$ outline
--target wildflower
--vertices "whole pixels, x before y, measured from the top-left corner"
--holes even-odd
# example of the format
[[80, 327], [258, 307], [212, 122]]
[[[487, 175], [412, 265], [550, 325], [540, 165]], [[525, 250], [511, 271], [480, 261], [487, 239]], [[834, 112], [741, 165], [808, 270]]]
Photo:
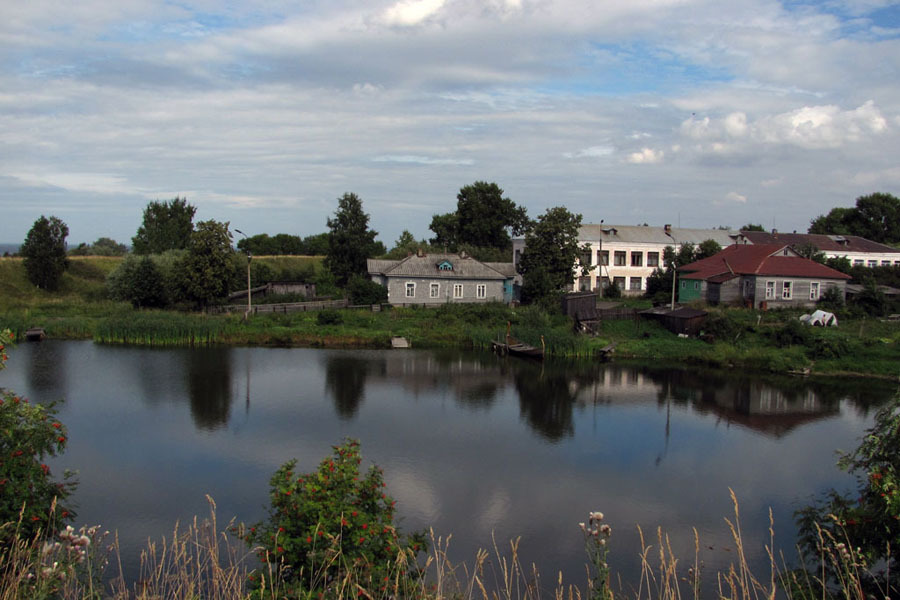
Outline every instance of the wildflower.
[[596, 511], [595, 512], [591, 512], [589, 515], [589, 520], [592, 521], [596, 521], [598, 522], [603, 520], [604, 516], [603, 512]]
[[603, 524], [600, 528], [600, 532], [604, 534], [605, 536], [609, 537], [611, 534], [611, 527], [607, 524]]

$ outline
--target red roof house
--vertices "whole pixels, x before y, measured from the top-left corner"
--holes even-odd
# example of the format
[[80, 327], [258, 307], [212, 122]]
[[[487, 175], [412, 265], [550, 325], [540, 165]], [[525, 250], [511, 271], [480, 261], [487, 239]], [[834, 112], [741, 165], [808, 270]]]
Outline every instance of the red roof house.
[[829, 288], [837, 289], [843, 298], [849, 276], [812, 260], [801, 257], [789, 245], [779, 244], [753, 245], [732, 245], [713, 256], [679, 267], [680, 281], [678, 298], [680, 302], [704, 300], [710, 303], [733, 303], [762, 308], [782, 306], [813, 306]]

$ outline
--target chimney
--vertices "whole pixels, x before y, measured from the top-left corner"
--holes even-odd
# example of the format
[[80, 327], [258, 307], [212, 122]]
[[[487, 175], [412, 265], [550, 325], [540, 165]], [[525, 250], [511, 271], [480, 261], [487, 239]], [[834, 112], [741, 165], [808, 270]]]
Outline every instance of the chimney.
[[664, 226], [664, 230], [666, 233], [670, 233], [671, 231], [671, 224], [665, 224]]
[[418, 248], [417, 251], [417, 256], [420, 257], [424, 257], [425, 255], [425, 254], [422, 248]]
[[772, 235], [775, 237], [777, 237], [778, 234], [778, 230], [774, 228], [772, 230]]
[[460, 258], [464, 259], [468, 258], [468, 255], [466, 251], [464, 250], [460, 250], [459, 254]]

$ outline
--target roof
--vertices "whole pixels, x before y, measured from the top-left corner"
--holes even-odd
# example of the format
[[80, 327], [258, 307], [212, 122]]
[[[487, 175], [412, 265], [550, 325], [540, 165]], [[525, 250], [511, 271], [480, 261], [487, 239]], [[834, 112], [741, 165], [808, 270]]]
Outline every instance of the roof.
[[[420, 277], [462, 279], [483, 279], [488, 280], [507, 279], [515, 276], [515, 268], [513, 263], [483, 263], [471, 257], [463, 257], [457, 254], [443, 253], [412, 255], [400, 260], [367, 259], [367, 269], [369, 274], [378, 274], [386, 276], [407, 277]], [[449, 262], [453, 270], [442, 270], [438, 268], [440, 263]]]
[[814, 261], [798, 256], [784, 244], [774, 245], [752, 245], [735, 245], [727, 247], [715, 255], [678, 268], [684, 279], [695, 279], [723, 281], [734, 275], [754, 275], [849, 280], [850, 276]]
[[741, 232], [729, 230], [711, 229], [669, 228], [668, 235], [664, 226], [640, 226], [593, 224], [587, 224], [580, 227], [578, 237], [580, 241], [599, 241], [603, 243], [615, 242], [630, 243], [654, 243], [668, 245], [691, 243], [697, 245], [706, 240], [713, 239], [723, 247], [735, 244]]
[[778, 244], [796, 246], [811, 244], [817, 247], [820, 251], [837, 253], [846, 252], [895, 253], [900, 255], [900, 249], [895, 248], [857, 236], [769, 232], [747, 231], [740, 232], [753, 244]]

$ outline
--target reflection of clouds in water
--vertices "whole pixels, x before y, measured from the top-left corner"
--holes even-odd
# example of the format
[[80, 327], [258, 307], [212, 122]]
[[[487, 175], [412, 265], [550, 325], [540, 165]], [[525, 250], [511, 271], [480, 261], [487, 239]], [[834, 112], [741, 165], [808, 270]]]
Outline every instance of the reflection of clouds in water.
[[425, 473], [412, 470], [408, 465], [392, 463], [385, 468], [386, 480], [390, 494], [395, 498], [404, 516], [418, 522], [433, 523], [438, 519], [441, 513], [441, 503], [439, 494], [430, 480], [426, 478]]
[[476, 523], [478, 528], [483, 531], [494, 531], [505, 521], [509, 514], [511, 505], [509, 494], [504, 489], [500, 488], [493, 491], [488, 498], [484, 506], [480, 508], [480, 512], [476, 518]]

